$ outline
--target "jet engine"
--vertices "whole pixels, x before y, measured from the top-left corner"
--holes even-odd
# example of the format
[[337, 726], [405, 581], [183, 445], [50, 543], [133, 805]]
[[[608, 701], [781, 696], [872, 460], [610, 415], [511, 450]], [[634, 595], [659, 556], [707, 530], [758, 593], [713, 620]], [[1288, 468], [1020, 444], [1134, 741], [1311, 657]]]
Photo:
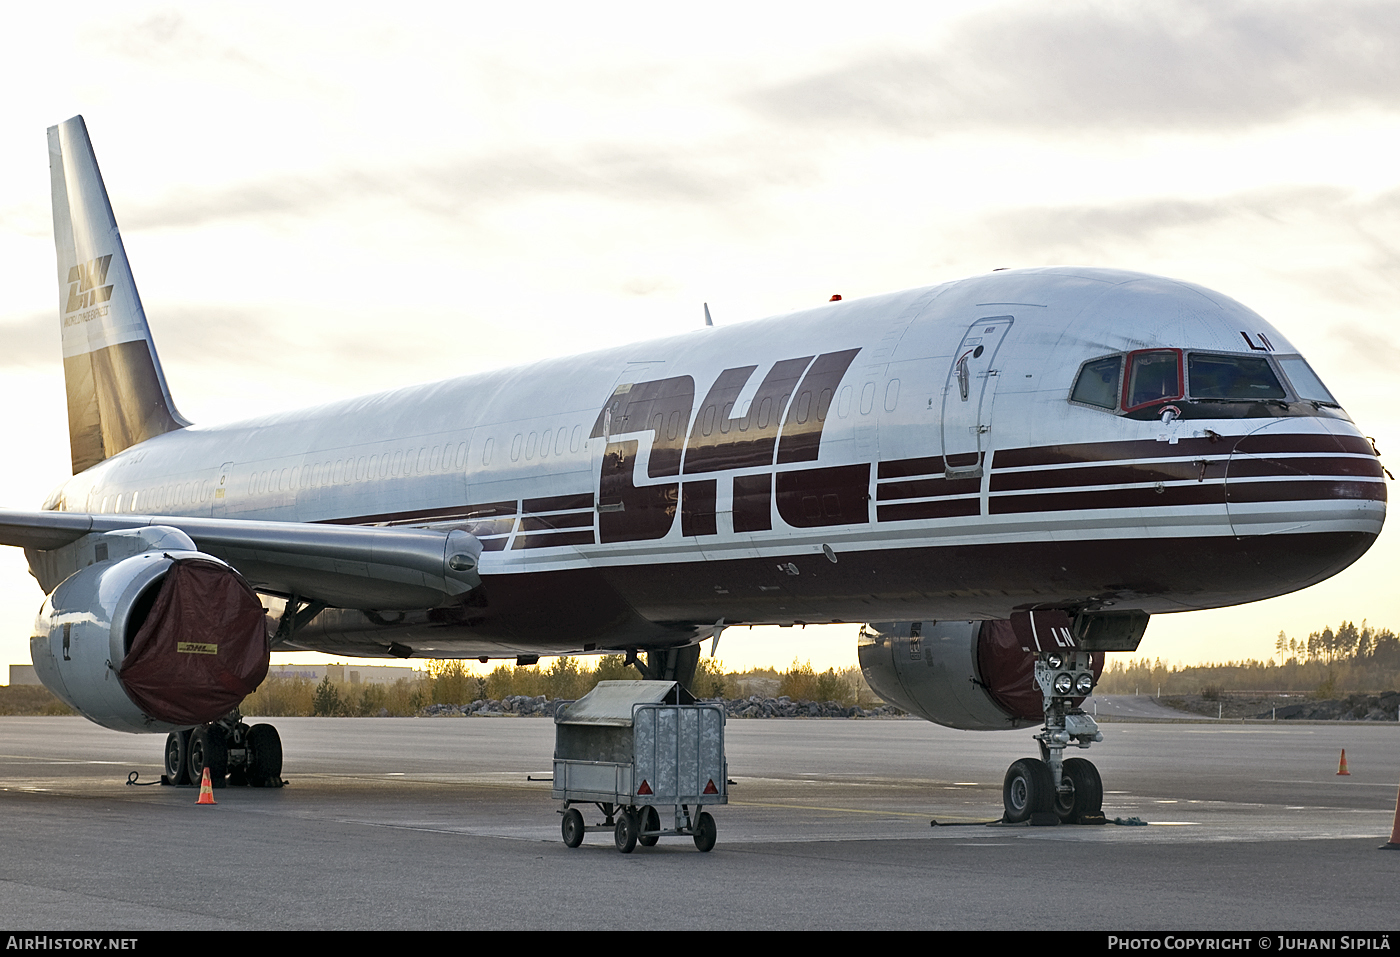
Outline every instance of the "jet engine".
[[[867, 682], [881, 697], [907, 711], [938, 724], [964, 730], [1004, 730], [1030, 726], [1043, 721], [1043, 695], [1034, 678], [1036, 655], [1025, 650], [1008, 621], [873, 622], [862, 627], [858, 644], [859, 661]], [[1095, 681], [1103, 670], [1103, 653], [1092, 655]]]
[[32, 659], [41, 681], [60, 698], [96, 724], [126, 732], [168, 731], [214, 721], [235, 708], [265, 677], [270, 657], [265, 613], [257, 596], [237, 572], [220, 560], [198, 551], [186, 534], [172, 527], [150, 527], [89, 535], [61, 549], [29, 556], [40, 581], [79, 565], [52, 589], [37, 617], [31, 644]]

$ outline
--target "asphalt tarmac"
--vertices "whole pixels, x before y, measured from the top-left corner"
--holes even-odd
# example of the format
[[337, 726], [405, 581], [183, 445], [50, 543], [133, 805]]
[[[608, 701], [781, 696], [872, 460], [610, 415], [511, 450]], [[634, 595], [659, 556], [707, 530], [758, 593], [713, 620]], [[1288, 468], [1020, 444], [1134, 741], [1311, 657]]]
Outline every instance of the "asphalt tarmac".
[[[126, 786], [129, 771], [158, 780], [164, 737], [111, 733], [77, 718], [0, 717], [0, 927], [31, 930], [334, 929], [742, 929], [1307, 930], [1362, 933], [1400, 928], [1400, 853], [1377, 850], [1390, 837], [1400, 776], [1400, 726], [1365, 724], [1113, 723], [1089, 754], [1104, 776], [1107, 817], [1147, 821], [1146, 826], [987, 826], [1001, 815], [1001, 780], [1010, 761], [1036, 753], [1029, 732], [961, 733], [916, 720], [732, 720], [727, 727], [731, 803], [715, 810], [719, 843], [706, 855], [685, 838], [619, 855], [609, 835], [591, 833], [577, 850], [564, 847], [548, 781], [554, 726], [547, 718], [276, 719], [286, 753], [283, 790], [222, 789], [215, 807], [197, 807], [193, 788]], [[1344, 747], [1351, 775], [1335, 774]]]

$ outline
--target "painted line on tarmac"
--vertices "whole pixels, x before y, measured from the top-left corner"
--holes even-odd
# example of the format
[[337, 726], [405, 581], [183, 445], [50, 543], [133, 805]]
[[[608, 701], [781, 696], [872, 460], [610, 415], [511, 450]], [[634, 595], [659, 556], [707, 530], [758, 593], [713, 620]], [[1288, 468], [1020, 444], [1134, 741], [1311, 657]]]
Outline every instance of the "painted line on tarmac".
[[845, 808], [762, 802], [736, 801], [731, 800], [727, 804], [732, 807], [742, 807], [765, 808], [788, 810], [802, 810], [871, 815], [889, 817], [906, 817], [916, 819], [928, 819], [929, 813], [886, 811], [870, 809]]

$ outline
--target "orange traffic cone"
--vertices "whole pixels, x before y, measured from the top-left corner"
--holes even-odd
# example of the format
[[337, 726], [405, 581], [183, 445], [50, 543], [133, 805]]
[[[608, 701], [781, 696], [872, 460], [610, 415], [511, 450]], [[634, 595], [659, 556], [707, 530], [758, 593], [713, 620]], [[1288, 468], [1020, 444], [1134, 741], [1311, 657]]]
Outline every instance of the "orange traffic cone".
[[208, 767], [204, 767], [203, 772], [199, 795], [196, 805], [214, 805], [217, 803], [214, 799], [212, 793], [212, 787], [210, 773]]
[[1389, 842], [1378, 847], [1382, 849], [1400, 850], [1400, 790], [1397, 794], [1396, 809], [1392, 833]]
[[1345, 749], [1342, 749], [1339, 766], [1337, 773], [1340, 776], [1349, 776], [1350, 774], [1347, 764]]

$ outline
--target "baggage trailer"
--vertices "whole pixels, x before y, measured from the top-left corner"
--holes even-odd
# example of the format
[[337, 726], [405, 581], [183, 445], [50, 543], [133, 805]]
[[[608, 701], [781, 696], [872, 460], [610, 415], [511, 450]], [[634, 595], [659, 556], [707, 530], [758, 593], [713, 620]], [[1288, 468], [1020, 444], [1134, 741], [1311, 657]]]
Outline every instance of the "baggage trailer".
[[[556, 729], [552, 797], [564, 803], [561, 831], [566, 846], [579, 847], [586, 832], [611, 831], [618, 851], [630, 854], [638, 843], [653, 847], [661, 837], [691, 837], [700, 852], [712, 850], [716, 840], [715, 821], [703, 807], [727, 803], [727, 763], [724, 750], [725, 713], [720, 705], [699, 703], [675, 681], [603, 681], [581, 699], [561, 706], [555, 717]], [[577, 805], [595, 805], [604, 818], [601, 824], [587, 825]], [[664, 807], [671, 826], [661, 826]]]

